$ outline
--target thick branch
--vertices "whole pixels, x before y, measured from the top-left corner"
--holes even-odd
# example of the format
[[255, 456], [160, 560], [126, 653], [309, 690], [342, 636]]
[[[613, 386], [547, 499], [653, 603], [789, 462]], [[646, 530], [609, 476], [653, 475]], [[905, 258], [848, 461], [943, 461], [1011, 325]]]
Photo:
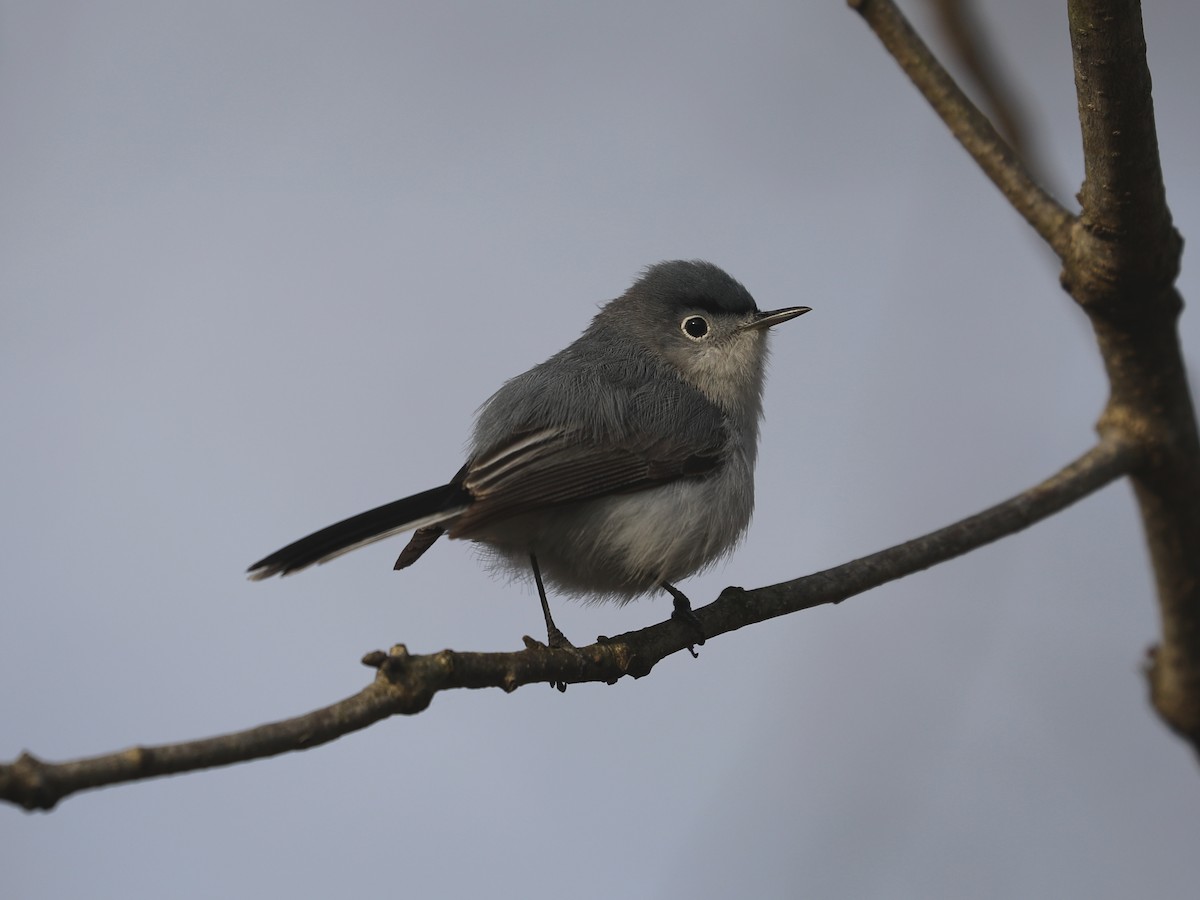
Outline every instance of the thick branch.
[[1135, 300], [1139, 317], [1146, 302], [1164, 302], [1172, 315], [1179, 310], [1178, 301], [1167, 293], [1178, 275], [1182, 241], [1172, 226], [1160, 164], [1140, 6], [1137, 0], [1070, 0], [1068, 10], [1084, 156], [1085, 179], [1079, 195], [1081, 232], [1075, 235], [1073, 259], [1068, 262], [1068, 277], [1087, 279], [1073, 295], [1084, 304], [1107, 303], [1111, 314], [1119, 314], [1134, 290], [1145, 295]]
[[1073, 216], [1035, 182], [1028, 170], [982, 112], [971, 102], [941, 65], [891, 0], [849, 0], [849, 4], [862, 16], [958, 140], [1013, 206], [1060, 257], [1067, 251]]
[[[689, 647], [694, 638], [691, 626], [669, 621], [572, 651], [533, 646], [511, 653], [461, 653], [448, 650], [436, 654], [413, 656], [402, 646], [367, 655], [363, 662], [378, 669], [375, 681], [356, 695], [306, 715], [223, 736], [171, 745], [142, 747], [56, 765], [24, 753], [14, 764], [0, 766], [0, 797], [28, 809], [50, 809], [62, 798], [84, 789], [229, 764], [319, 745], [392, 715], [420, 713], [437, 692], [448, 689], [498, 687], [507, 691], [535, 682], [566, 684], [599, 681], [613, 683], [624, 675], [644, 676], [663, 658]], [[754, 590], [727, 588], [715, 602], [695, 611], [709, 638], [782, 615], [841, 600], [970, 551], [1046, 518], [1134, 469], [1140, 463], [1140, 445], [1115, 434], [1046, 481], [988, 510], [909, 542], [803, 578]]]
[[1175, 323], [1183, 304], [1173, 285], [1179, 269], [1182, 243], [1171, 222], [1159, 159], [1140, 7], [1136, 0], [1070, 0], [1068, 7], [1085, 162], [1085, 180], [1079, 196], [1083, 207], [1064, 263], [1063, 284], [1091, 318], [1111, 385], [1111, 396], [1100, 428], [1136, 435], [1152, 450], [1147, 465], [1138, 469], [1133, 480], [1154, 569], [1162, 624], [1162, 642], [1153, 654], [1150, 675], [1152, 701], [1162, 718], [1200, 752], [1200, 440]]

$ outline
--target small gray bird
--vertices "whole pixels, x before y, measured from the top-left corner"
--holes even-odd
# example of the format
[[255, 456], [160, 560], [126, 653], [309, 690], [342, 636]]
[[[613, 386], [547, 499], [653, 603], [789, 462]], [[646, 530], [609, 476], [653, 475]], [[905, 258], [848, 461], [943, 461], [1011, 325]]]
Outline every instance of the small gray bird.
[[703, 261], [668, 261], [649, 267], [624, 295], [604, 305], [580, 338], [546, 361], [507, 382], [479, 409], [467, 462], [447, 484], [352, 517], [307, 536], [256, 562], [248, 571], [254, 580], [290, 573], [400, 532], [416, 530], [394, 565], [397, 570], [413, 564], [442, 534], [483, 543], [503, 566], [522, 572], [530, 566], [539, 592], [551, 646], [570, 646], [550, 616], [543, 579], [567, 594], [622, 603], [661, 587], [674, 597], [674, 617], [700, 628], [687, 599], [673, 584], [727, 555], [746, 529], [753, 509], [753, 481], [769, 327], [811, 311], [807, 306], [761, 312], [745, 288], [718, 267]]

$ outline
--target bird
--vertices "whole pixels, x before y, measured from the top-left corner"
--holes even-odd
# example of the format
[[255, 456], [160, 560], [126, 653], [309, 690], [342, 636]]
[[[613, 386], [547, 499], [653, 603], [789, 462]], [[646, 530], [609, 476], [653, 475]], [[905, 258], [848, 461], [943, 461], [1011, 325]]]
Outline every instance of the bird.
[[671, 260], [648, 266], [622, 295], [604, 304], [578, 339], [545, 361], [505, 382], [478, 410], [465, 463], [447, 483], [342, 520], [283, 547], [248, 567], [253, 580], [289, 574], [399, 533], [414, 532], [393, 566], [399, 571], [415, 563], [441, 536], [477, 542], [499, 567], [520, 575], [531, 573], [537, 587], [551, 648], [573, 646], [553, 623], [545, 587], [588, 601], [622, 603], [661, 589], [673, 597], [673, 617], [704, 633], [686, 595], [674, 585], [729, 554], [745, 533], [754, 507], [754, 476], [770, 328], [811, 311], [806, 305], [761, 312], [747, 288], [714, 264], [700, 260]]

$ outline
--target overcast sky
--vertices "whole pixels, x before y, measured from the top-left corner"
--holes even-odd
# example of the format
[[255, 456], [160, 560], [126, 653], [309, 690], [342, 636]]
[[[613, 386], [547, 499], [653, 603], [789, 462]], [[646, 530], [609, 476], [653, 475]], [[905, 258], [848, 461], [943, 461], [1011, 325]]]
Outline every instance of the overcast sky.
[[[501, 382], [564, 346], [650, 262], [679, 257], [711, 259], [745, 283], [763, 308], [808, 304], [815, 311], [775, 332], [753, 526], [729, 563], [680, 585], [701, 605], [728, 584], [765, 585], [840, 563], [973, 513], [1043, 478], [1089, 447], [1107, 388], [1086, 321], [1058, 286], [1055, 262], [946, 132], [861, 21], [841, 3], [0, 2], [0, 500], [6, 588], [0, 637], [0, 760], [27, 750], [51, 760], [216, 734], [307, 711], [356, 691], [372, 676], [358, 658], [402, 640], [414, 651], [515, 649], [542, 625], [532, 588], [491, 578], [466, 544], [441, 543], [410, 571], [391, 571], [400, 538], [282, 581], [247, 583], [245, 566], [282, 544], [339, 518], [445, 481], [458, 468], [474, 410]], [[727, 635], [634, 683], [441, 694], [422, 716], [392, 720], [308, 753], [73, 796], [48, 816], [0, 807], [0, 892], [10, 898], [439, 896], [977, 898], [1195, 896], [1200, 787], [1195, 759], [1150, 713], [1138, 665], [1158, 631], [1151, 579], [1129, 487], [1120, 483], [1022, 535], [855, 599]], [[982, 4], [1029, 112], [1052, 190], [1071, 205], [1082, 174], [1064, 3]], [[1146, 25], [1168, 195], [1178, 228], [1194, 244], [1200, 233], [1199, 7], [1191, 1], [1148, 2]], [[670, 613], [665, 596], [615, 609], [555, 601], [557, 623], [579, 642], [653, 623]], [[1195, 358], [1200, 322], [1190, 311], [1181, 323], [1186, 351]], [[1194, 266], [1184, 262], [1183, 296], [1200, 297]]]

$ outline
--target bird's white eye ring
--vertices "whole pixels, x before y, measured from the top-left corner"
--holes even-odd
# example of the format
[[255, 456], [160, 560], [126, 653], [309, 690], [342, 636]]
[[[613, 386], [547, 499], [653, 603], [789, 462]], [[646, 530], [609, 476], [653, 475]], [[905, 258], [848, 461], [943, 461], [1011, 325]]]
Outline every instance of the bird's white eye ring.
[[686, 336], [693, 340], [698, 341], [703, 339], [708, 336], [710, 328], [709, 323], [704, 317], [697, 315], [692, 315], [684, 319], [681, 323], [681, 329]]

